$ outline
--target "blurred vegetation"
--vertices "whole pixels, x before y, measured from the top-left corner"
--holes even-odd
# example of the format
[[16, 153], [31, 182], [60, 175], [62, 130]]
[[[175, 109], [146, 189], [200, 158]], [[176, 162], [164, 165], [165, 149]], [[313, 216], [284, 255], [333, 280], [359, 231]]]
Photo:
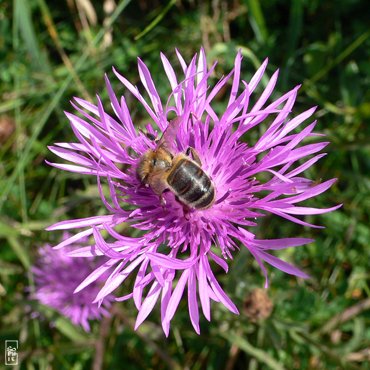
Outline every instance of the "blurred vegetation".
[[[251, 0], [175, 1], [64, 0], [56, 2], [41, 0], [0, 1], [0, 241], [0, 340], [3, 346], [5, 339], [19, 339], [21, 368], [28, 369], [222, 369], [370, 369], [370, 351], [369, 244], [370, 238], [370, 134], [370, 36], [367, 0], [320, 1], [316, 0], [265, 1]], [[61, 219], [82, 217], [104, 212], [93, 178], [82, 177], [51, 168], [44, 161], [53, 158], [46, 146], [58, 141], [73, 141], [73, 135], [63, 111], [71, 109], [69, 101], [74, 95], [93, 100], [98, 92], [107, 104], [103, 73], [112, 77], [112, 65], [134, 83], [138, 81], [136, 59], [139, 55], [148, 65], [162, 94], [168, 93], [159, 56], [161, 50], [173, 61], [176, 47], [189, 59], [203, 44], [211, 60], [218, 59], [217, 76], [230, 71], [237, 50], [241, 49], [244, 56], [243, 77], [247, 81], [263, 60], [269, 58], [268, 75], [279, 67], [281, 71], [276, 93], [280, 94], [298, 84], [302, 84], [295, 112], [317, 104], [318, 131], [325, 133], [330, 141], [329, 154], [309, 171], [309, 177], [319, 180], [336, 177], [340, 180], [331, 190], [310, 203], [323, 208], [343, 202], [341, 210], [309, 220], [327, 227], [322, 230], [305, 229], [274, 217], [266, 217], [258, 232], [260, 237], [269, 238], [296, 236], [314, 237], [316, 242], [308, 246], [280, 252], [279, 256], [303, 267], [313, 278], [303, 282], [270, 268], [271, 286], [268, 293], [273, 305], [271, 317], [253, 322], [247, 316], [243, 306], [252, 289], [263, 286], [263, 277], [251, 257], [243, 250], [230, 262], [230, 273], [222, 278], [222, 284], [241, 310], [240, 316], [233, 315], [219, 305], [213, 305], [211, 324], [203, 318], [200, 337], [192, 331], [184, 301], [173, 321], [170, 337], [164, 340], [158, 309], [135, 333], [133, 328], [136, 312], [131, 302], [114, 305], [112, 318], [94, 323], [92, 333], [86, 334], [55, 313], [28, 300], [27, 291], [34, 285], [30, 269], [39, 245], [55, 242], [60, 235], [44, 232], [45, 227]], [[117, 94], [124, 94], [123, 88], [112, 78]], [[132, 104], [135, 117], [140, 123], [142, 113]], [[43, 320], [32, 319], [32, 312], [42, 312]]]

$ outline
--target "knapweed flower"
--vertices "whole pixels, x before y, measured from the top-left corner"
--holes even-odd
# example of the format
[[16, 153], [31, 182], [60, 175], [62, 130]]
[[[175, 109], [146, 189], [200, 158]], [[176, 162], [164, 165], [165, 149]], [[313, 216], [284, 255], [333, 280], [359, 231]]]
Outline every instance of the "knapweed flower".
[[97, 279], [84, 290], [75, 294], [74, 292], [76, 288], [96, 267], [96, 263], [93, 258], [85, 259], [76, 259], [68, 256], [67, 253], [72, 247], [59, 250], [55, 250], [47, 244], [38, 249], [38, 259], [32, 270], [35, 277], [35, 290], [32, 297], [44, 305], [54, 309], [64, 316], [70, 319], [73, 324], [82, 326], [85, 331], [90, 331], [89, 320], [101, 319], [102, 316], [109, 316], [108, 310], [114, 298], [112, 295], [108, 295], [100, 307], [97, 303], [92, 303], [102, 286], [102, 279]]
[[[168, 335], [171, 321], [182, 297], [187, 294], [189, 316], [195, 331], [199, 333], [199, 308], [207, 319], [211, 318], [210, 301], [220, 302], [235, 314], [238, 309], [221, 287], [211, 269], [217, 265], [228, 272], [228, 261], [239, 248], [247, 248], [260, 266], [267, 280], [265, 262], [289, 274], [305, 278], [305, 273], [273, 255], [268, 251], [303, 245], [312, 241], [305, 238], [294, 238], [262, 240], [256, 239], [253, 230], [261, 216], [271, 213], [298, 224], [315, 227], [296, 216], [325, 213], [337, 208], [319, 209], [296, 205], [325, 191], [336, 181], [331, 180], [318, 184], [304, 177], [303, 172], [325, 155], [318, 153], [329, 143], [325, 142], [302, 144], [304, 139], [318, 135], [313, 133], [315, 121], [306, 122], [314, 112], [312, 108], [294, 117], [290, 117], [299, 86], [274, 101], [270, 101], [279, 73], [274, 73], [264, 90], [251, 107], [250, 100], [265, 73], [267, 59], [248, 83], [241, 80], [241, 53], [236, 54], [234, 69], [211, 87], [211, 79], [215, 66], [207, 67], [205, 51], [201, 49], [198, 57], [194, 56], [189, 64], [177, 53], [181, 75], [177, 74], [167, 58], [160, 55], [171, 91], [169, 96], [161, 99], [149, 70], [142, 60], [138, 59], [138, 69], [142, 87], [141, 91], [113, 68], [116, 76], [149, 115], [144, 133], [135, 126], [124, 96], [117, 97], [107, 77], [106, 82], [112, 114], [106, 112], [99, 96], [96, 104], [77, 98], [72, 103], [78, 114], [66, 113], [77, 139], [76, 143], [58, 143], [51, 147], [51, 151], [71, 164], [52, 163], [55, 167], [85, 175], [96, 176], [101, 198], [107, 209], [107, 215], [60, 222], [52, 226], [48, 230], [83, 228], [79, 232], [58, 246], [62, 247], [92, 234], [96, 244], [76, 250], [70, 254], [75, 257], [103, 256], [110, 259], [103, 263], [81, 283], [77, 290], [81, 290], [109, 271], [109, 277], [95, 299], [101, 301], [124, 283], [129, 276], [135, 274], [132, 291], [116, 300], [121, 301], [132, 298], [138, 310], [136, 328], [145, 320], [157, 302], [160, 302], [163, 331]], [[177, 193], [168, 189], [160, 196], [150, 184], [139, 181], [136, 171], [142, 156], [150, 150], [155, 151], [166, 133], [166, 146], [171, 147], [172, 158], [192, 147], [200, 158], [201, 168], [213, 183], [215, 190], [215, 202], [206, 209], [185, 206]], [[230, 92], [223, 113], [217, 113], [214, 102], [217, 94], [228, 88]], [[163, 179], [171, 170], [168, 162], [157, 163], [153, 157], [150, 166], [163, 166], [162, 172], [153, 174], [152, 182], [158, 180], [163, 186]], [[268, 122], [269, 126], [256, 142], [250, 142], [250, 131], [260, 125]], [[128, 224], [135, 232], [135, 237], [120, 234], [116, 227], [123, 223]], [[109, 197], [103, 194], [102, 180], [108, 184]], [[196, 185], [189, 183], [185, 187], [197, 186], [199, 192], [205, 183], [199, 180]]]

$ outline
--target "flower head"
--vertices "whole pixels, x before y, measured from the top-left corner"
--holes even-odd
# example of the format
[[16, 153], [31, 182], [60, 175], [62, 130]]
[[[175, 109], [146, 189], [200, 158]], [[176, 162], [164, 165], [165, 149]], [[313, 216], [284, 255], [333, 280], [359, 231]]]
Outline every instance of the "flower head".
[[71, 320], [73, 324], [82, 326], [85, 331], [90, 331], [89, 320], [99, 319], [103, 316], [109, 316], [108, 309], [113, 299], [111, 295], [107, 296], [101, 306], [93, 302], [103, 284], [100, 278], [96, 280], [81, 292], [74, 294], [76, 288], [96, 267], [96, 263], [91, 259], [75, 259], [68, 256], [67, 253], [72, 247], [55, 251], [50, 245], [45, 245], [38, 250], [39, 256], [36, 265], [32, 268], [35, 278], [35, 289], [34, 298], [44, 305], [49, 306]]
[[[238, 313], [237, 308], [220, 286], [211, 268], [216, 265], [228, 272], [228, 261], [239, 248], [247, 248], [261, 267], [267, 281], [265, 262], [289, 274], [305, 278], [307, 274], [267, 252], [302, 245], [312, 241], [304, 238], [257, 240], [252, 230], [264, 214], [271, 213], [298, 224], [315, 227], [296, 216], [329, 212], [337, 208], [319, 209], [295, 205], [327, 190], [335, 180], [330, 180], [318, 185], [301, 174], [325, 154], [317, 154], [329, 143], [325, 142], [302, 144], [304, 139], [314, 136], [315, 121], [306, 122], [314, 112], [312, 108], [294, 117], [290, 117], [299, 86], [293, 89], [276, 100], [268, 103], [276, 83], [278, 72], [273, 75], [253, 107], [249, 100], [265, 74], [266, 60], [249, 82], [241, 81], [241, 53], [236, 54], [234, 69], [210, 88], [210, 81], [215, 65], [208, 69], [204, 50], [200, 49], [199, 57], [194, 56], [188, 65], [177, 51], [182, 76], [178, 77], [167, 58], [161, 54], [163, 66], [171, 88], [171, 95], [164, 100], [160, 98], [149, 70], [142, 61], [138, 60], [139, 75], [147, 97], [114, 69], [115, 74], [125, 87], [145, 109], [148, 115], [146, 134], [135, 127], [124, 97], [117, 98], [106, 76], [106, 83], [114, 116], [106, 112], [99, 97], [96, 105], [78, 98], [72, 104], [79, 115], [66, 113], [77, 139], [78, 143], [59, 143], [50, 148], [52, 152], [74, 164], [52, 164], [59, 168], [77, 173], [96, 176], [101, 197], [108, 211], [108, 215], [61, 222], [51, 226], [49, 230], [80, 228], [84, 229], [57, 247], [62, 247], [92, 233], [96, 243], [92, 247], [80, 248], [70, 253], [75, 257], [104, 256], [110, 258], [81, 283], [78, 290], [85, 288], [102, 274], [109, 272], [109, 277], [95, 299], [100, 301], [124, 283], [125, 279], [136, 272], [133, 290], [117, 300], [133, 299], [138, 310], [136, 328], [144, 321], [159, 300], [163, 330], [168, 335], [171, 321], [183, 295], [187, 291], [189, 315], [194, 329], [199, 333], [199, 308], [207, 319], [211, 318], [210, 301], [220, 302], [234, 313]], [[189, 161], [198, 162], [187, 149], [192, 147], [199, 158], [199, 167], [211, 181], [215, 190], [214, 202], [204, 210], [188, 204], [177, 191], [169, 186], [170, 161], [164, 162], [162, 172], [152, 173], [149, 181], [139, 181], [137, 171], [141, 158], [149, 153], [157, 153], [162, 144], [175, 161], [179, 156], [188, 154]], [[214, 99], [220, 91], [230, 85], [230, 95], [224, 111], [219, 115], [214, 108]], [[256, 143], [248, 142], [249, 131], [267, 120], [273, 121]], [[130, 237], [119, 234], [114, 227], [124, 222], [138, 230], [138, 236]], [[187, 175], [186, 188], [197, 186], [198, 192], [205, 193], [204, 183], [191, 184]], [[109, 200], [103, 196], [101, 180], [106, 179], [110, 192]], [[104, 239], [101, 233], [104, 229], [110, 235], [109, 239]], [[299, 131], [294, 130], [301, 125], [305, 127]]]

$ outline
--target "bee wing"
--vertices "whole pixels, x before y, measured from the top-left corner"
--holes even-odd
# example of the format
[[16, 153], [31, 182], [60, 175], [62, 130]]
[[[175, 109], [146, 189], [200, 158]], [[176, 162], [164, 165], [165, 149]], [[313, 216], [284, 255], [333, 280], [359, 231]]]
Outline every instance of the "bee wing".
[[170, 121], [162, 136], [159, 140], [158, 143], [158, 147], [163, 146], [171, 152], [173, 153], [176, 152], [177, 146], [176, 141], [176, 137], [179, 127], [181, 123], [181, 119], [180, 117], [176, 117], [176, 118]]

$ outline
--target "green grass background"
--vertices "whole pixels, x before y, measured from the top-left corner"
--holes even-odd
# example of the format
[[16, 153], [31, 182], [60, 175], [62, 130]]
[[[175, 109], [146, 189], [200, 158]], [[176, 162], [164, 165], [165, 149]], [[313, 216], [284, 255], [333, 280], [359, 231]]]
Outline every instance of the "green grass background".
[[[289, 0], [137, 1], [62, 0], [57, 2], [42, 0], [0, 1], [0, 349], [0, 368], [3, 363], [5, 339], [19, 339], [21, 369], [257, 369], [369, 369], [370, 353], [369, 243], [370, 173], [369, 127], [370, 121], [370, 41], [368, 2], [364, 0], [330, 1]], [[301, 266], [313, 277], [303, 282], [269, 267], [271, 288], [267, 291], [275, 306], [271, 318], [252, 324], [243, 312], [243, 303], [252, 289], [263, 286], [263, 278], [252, 257], [242, 250], [231, 262], [229, 275], [219, 275], [224, 288], [241, 310], [240, 316], [233, 315], [217, 304], [212, 305], [212, 322], [201, 320], [201, 336], [195, 334], [189, 321], [186, 305], [183, 301], [173, 321], [170, 337], [164, 339], [157, 309], [136, 333], [133, 328], [136, 312], [131, 302], [116, 304], [113, 317], [93, 324], [92, 333], [87, 334], [50, 310], [27, 299], [26, 288], [34, 284], [30, 268], [35, 259], [37, 248], [46, 242], [55, 243], [61, 234], [44, 232], [45, 227], [59, 220], [105, 213], [97, 192], [95, 179], [71, 174], [46, 166], [44, 159], [56, 160], [46, 147], [56, 141], [73, 141], [73, 135], [63, 111], [70, 110], [69, 101], [74, 95], [93, 100], [98, 92], [108, 104], [103, 78], [105, 71], [111, 77], [117, 93], [122, 95], [123, 89], [112, 76], [111, 65], [135, 83], [139, 82], [135, 58], [139, 56], [149, 65], [162, 97], [169, 93], [158, 54], [162, 50], [173, 62], [175, 46], [189, 59], [203, 44], [210, 62], [218, 58], [217, 77], [231, 70], [236, 51], [240, 48], [244, 56], [243, 77], [247, 81], [264, 59], [269, 56], [268, 75], [280, 67], [280, 76], [276, 91], [276, 96], [299, 84], [303, 84], [295, 107], [297, 113], [317, 104], [318, 131], [325, 133], [331, 142], [327, 155], [307, 173], [310, 178], [320, 180], [338, 177], [338, 184], [310, 204], [321, 208], [343, 203], [341, 210], [322, 216], [308, 217], [309, 221], [325, 225], [324, 231], [303, 228], [274, 217], [266, 217], [257, 231], [258, 237], [271, 238], [300, 236], [316, 238], [316, 242], [311, 245], [277, 253], [281, 258]], [[132, 99], [131, 108], [139, 125], [144, 116]], [[40, 311], [45, 319], [30, 319], [33, 311]]]

